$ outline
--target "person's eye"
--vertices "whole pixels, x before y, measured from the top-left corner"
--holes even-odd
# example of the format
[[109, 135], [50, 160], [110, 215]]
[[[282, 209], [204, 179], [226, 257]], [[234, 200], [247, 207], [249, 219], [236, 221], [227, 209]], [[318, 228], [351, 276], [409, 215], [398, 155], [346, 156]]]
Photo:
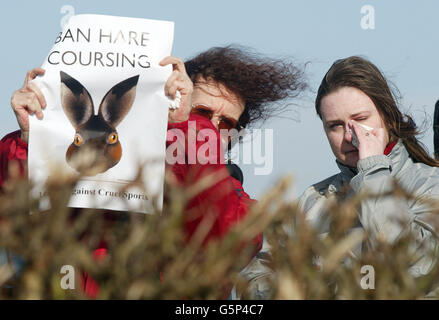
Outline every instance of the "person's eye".
[[198, 106], [193, 107], [191, 111], [191, 113], [197, 114], [207, 118], [211, 119], [213, 115], [213, 111], [204, 106], [200, 105], [196, 105]]
[[201, 114], [211, 114], [212, 112], [211, 110], [199, 108], [198, 110], [197, 108], [197, 112]]
[[333, 123], [335, 124], [330, 124], [329, 127], [330, 130], [334, 130], [341, 126], [341, 124], [337, 123]]

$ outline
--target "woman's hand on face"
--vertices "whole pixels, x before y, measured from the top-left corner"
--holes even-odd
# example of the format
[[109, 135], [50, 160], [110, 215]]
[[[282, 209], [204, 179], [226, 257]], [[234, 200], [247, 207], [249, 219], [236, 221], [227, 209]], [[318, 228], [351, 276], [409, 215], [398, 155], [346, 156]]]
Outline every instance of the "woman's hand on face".
[[364, 159], [371, 156], [384, 154], [384, 151], [387, 145], [385, 129], [383, 128], [376, 128], [370, 131], [366, 130], [355, 121], [351, 119], [348, 124], [349, 129], [352, 129], [355, 133], [357, 137], [359, 144], [358, 151], [359, 149], [359, 160]]
[[29, 126], [29, 115], [35, 114], [37, 118], [41, 120], [43, 118], [43, 114], [42, 110], [46, 107], [46, 102], [44, 96], [38, 86], [29, 82], [42, 74], [44, 76], [45, 70], [41, 68], [34, 68], [27, 73], [23, 86], [21, 88], [14, 92], [11, 98], [11, 106], [14, 112], [21, 131], [21, 139], [28, 142]]
[[173, 71], [171, 75], [168, 79], [165, 85], [165, 93], [169, 98], [175, 99], [177, 89], [181, 95], [180, 104], [179, 108], [169, 110], [168, 119], [169, 122], [181, 122], [186, 121], [189, 117], [192, 105], [192, 100], [193, 84], [191, 80], [187, 74], [183, 61], [181, 59], [170, 56], [164, 58], [160, 63], [161, 66], [165, 66], [171, 64], [173, 67]]

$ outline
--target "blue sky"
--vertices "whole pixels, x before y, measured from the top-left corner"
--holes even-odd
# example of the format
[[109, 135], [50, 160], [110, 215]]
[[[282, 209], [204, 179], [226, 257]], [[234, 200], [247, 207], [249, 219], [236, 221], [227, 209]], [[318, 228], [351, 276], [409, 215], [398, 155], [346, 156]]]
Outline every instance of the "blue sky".
[[[352, 55], [362, 55], [372, 60], [399, 89], [403, 97], [401, 108], [411, 113], [420, 125], [426, 118], [425, 134], [420, 140], [433, 152], [432, 118], [435, 100], [439, 99], [439, 43], [438, 39], [439, 21], [437, 17], [439, 2], [434, 0], [412, 1], [388, 0], [384, 1], [336, 0], [332, 1], [318, 0], [273, 0], [269, 1], [229, 0], [214, 1], [208, 0], [178, 0], [70, 1], [63, 0], [37, 1], [16, 0], [2, 3], [1, 17], [1, 67], [4, 79], [0, 88], [0, 104], [2, 112], [0, 119], [0, 137], [15, 129], [17, 125], [10, 107], [10, 98], [13, 92], [21, 86], [27, 70], [42, 64], [60, 28], [60, 21], [64, 15], [59, 12], [64, 5], [74, 6], [75, 14], [92, 13], [175, 21], [174, 54], [185, 59], [213, 46], [235, 44], [249, 46], [266, 55], [291, 58], [300, 63], [308, 62], [306, 72], [311, 90], [300, 100], [285, 102], [291, 103], [290, 111], [263, 124], [263, 127], [274, 129], [274, 165], [272, 174], [264, 176], [255, 176], [251, 165], [243, 166], [245, 178], [244, 188], [252, 196], [257, 198], [279, 178], [291, 173], [296, 179], [294, 194], [298, 195], [309, 185], [337, 172], [334, 159], [313, 106], [314, 96], [321, 79], [334, 60]], [[364, 15], [360, 11], [364, 5], [372, 5], [375, 10], [375, 30], [363, 30], [359, 24]]]

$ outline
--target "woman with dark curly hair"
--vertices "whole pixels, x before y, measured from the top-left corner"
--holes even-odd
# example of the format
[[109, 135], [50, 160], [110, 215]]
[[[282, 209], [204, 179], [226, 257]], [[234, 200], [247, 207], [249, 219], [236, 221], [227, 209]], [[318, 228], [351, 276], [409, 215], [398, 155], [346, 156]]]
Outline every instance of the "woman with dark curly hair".
[[[172, 171], [179, 184], [184, 187], [193, 185], [204, 178], [211, 177], [213, 182], [190, 200], [185, 212], [185, 229], [188, 241], [201, 225], [211, 225], [204, 238], [204, 243], [224, 236], [232, 226], [245, 217], [253, 200], [242, 189], [242, 174], [236, 166], [229, 173], [224, 162], [224, 154], [230, 142], [229, 131], [233, 129], [239, 130], [252, 124], [256, 121], [268, 118], [276, 109], [272, 103], [280, 100], [297, 96], [305, 87], [301, 71], [291, 63], [261, 57], [245, 49], [230, 46], [213, 48], [202, 53], [184, 63], [180, 58], [167, 57], [160, 62], [162, 66], [172, 64], [174, 70], [165, 85], [165, 94], [173, 98], [180, 94], [180, 108], [170, 110], [168, 120], [168, 146], [174, 145], [178, 135], [173, 133], [177, 130], [184, 135], [185, 161], [172, 164]], [[8, 165], [11, 161], [17, 160], [23, 169], [27, 156], [28, 116], [35, 113], [38, 118], [42, 118], [45, 101], [41, 92], [30, 80], [45, 72], [40, 67], [28, 73], [24, 86], [13, 94], [11, 103], [21, 130], [8, 135], [0, 141], [0, 186], [7, 177]], [[194, 147], [187, 142], [191, 129], [196, 134], [209, 129], [215, 139], [208, 142], [221, 152], [208, 155], [210, 162], [200, 158], [200, 148], [206, 143], [197, 139]], [[262, 236], [258, 236], [250, 243], [255, 253], [261, 248]], [[196, 155], [194, 164], [188, 161], [192, 155]]]
[[[217, 138], [216, 144], [222, 151], [217, 153], [216, 158], [206, 164], [174, 164], [172, 169], [180, 182], [190, 185], [197, 182], [206, 174], [214, 172], [217, 178], [216, 183], [199, 194], [189, 205], [189, 209], [196, 208], [195, 213], [187, 215], [187, 229], [192, 235], [202, 219], [213, 218], [213, 226], [206, 239], [223, 236], [233, 224], [244, 217], [252, 201], [242, 188], [242, 175], [238, 167], [234, 165], [233, 176], [227, 173], [224, 163], [224, 154], [230, 142], [229, 130], [235, 129], [239, 130], [269, 116], [275, 111], [271, 103], [287, 98], [297, 96], [305, 87], [300, 69], [288, 62], [259, 57], [240, 48], [228, 46], [212, 48], [183, 63], [182, 61], [173, 57], [164, 58], [162, 65], [173, 64], [174, 72], [166, 84], [165, 91], [170, 97], [174, 97], [178, 89], [181, 93], [181, 104], [179, 109], [169, 111], [169, 129], [182, 129], [187, 137], [190, 121], [196, 122], [196, 130], [211, 129]], [[200, 141], [194, 150], [190, 150], [190, 145], [186, 150], [198, 155], [199, 148], [205, 141]], [[261, 236], [256, 241], [258, 250], [261, 243]]]

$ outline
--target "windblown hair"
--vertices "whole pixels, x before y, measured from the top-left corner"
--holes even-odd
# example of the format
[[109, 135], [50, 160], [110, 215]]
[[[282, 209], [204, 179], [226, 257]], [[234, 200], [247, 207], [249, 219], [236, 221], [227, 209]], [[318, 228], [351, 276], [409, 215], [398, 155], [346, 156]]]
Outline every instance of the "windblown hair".
[[397, 102], [397, 97], [380, 71], [376, 66], [366, 59], [356, 56], [346, 58], [335, 61], [324, 77], [320, 85], [315, 102], [316, 113], [322, 118], [320, 109], [322, 99], [326, 96], [342, 87], [353, 87], [362, 91], [372, 100], [383, 119], [389, 133], [390, 140], [401, 139], [414, 162], [421, 162], [431, 166], [439, 166], [439, 161], [431, 158], [422, 143], [415, 137], [420, 133], [413, 119], [408, 115], [404, 114], [398, 109]]
[[195, 85], [203, 78], [207, 80], [212, 80], [221, 84], [244, 101], [246, 107], [239, 120], [239, 124], [244, 127], [258, 120], [265, 120], [279, 110], [273, 103], [283, 99], [297, 97], [307, 86], [303, 78], [303, 71], [290, 62], [261, 57], [248, 49], [234, 46], [214, 47], [185, 62], [186, 71]]

